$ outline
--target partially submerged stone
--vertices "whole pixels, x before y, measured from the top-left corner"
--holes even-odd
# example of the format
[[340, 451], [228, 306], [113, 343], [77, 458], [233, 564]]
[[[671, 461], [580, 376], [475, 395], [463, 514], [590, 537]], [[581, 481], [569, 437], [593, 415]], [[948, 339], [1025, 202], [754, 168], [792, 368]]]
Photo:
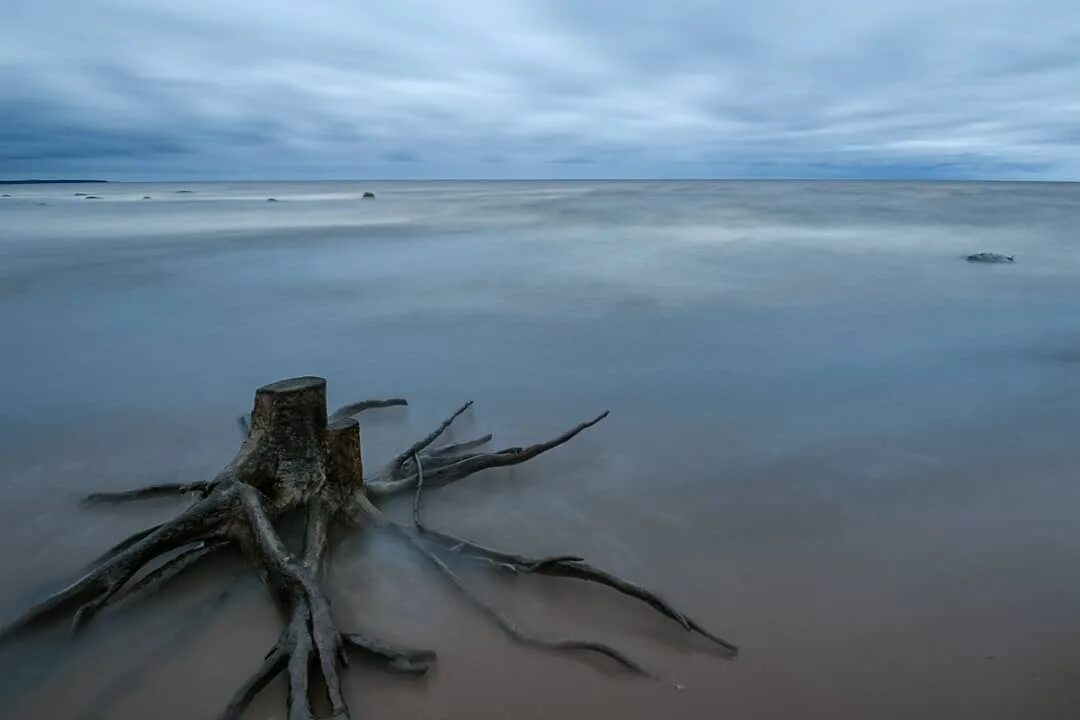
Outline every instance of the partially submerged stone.
[[980, 252], [973, 254], [967, 255], [965, 259], [969, 262], [992, 263], [1014, 263], [1014, 256], [997, 253], [987, 252]]

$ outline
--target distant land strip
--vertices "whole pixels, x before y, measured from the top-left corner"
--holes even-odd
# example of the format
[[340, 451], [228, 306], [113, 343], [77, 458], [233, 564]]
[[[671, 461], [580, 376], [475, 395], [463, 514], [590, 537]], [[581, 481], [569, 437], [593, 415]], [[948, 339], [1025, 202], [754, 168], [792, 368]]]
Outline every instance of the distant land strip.
[[66, 184], [89, 183], [107, 183], [110, 181], [98, 179], [23, 179], [19, 180], [0, 180], [0, 185], [22, 185], [45, 184]]

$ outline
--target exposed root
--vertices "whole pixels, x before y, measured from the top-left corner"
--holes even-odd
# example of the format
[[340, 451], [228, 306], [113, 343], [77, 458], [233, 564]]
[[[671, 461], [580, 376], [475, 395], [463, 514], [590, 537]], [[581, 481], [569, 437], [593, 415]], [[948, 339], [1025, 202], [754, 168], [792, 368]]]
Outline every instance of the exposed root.
[[424, 484], [424, 470], [423, 463], [418, 454], [412, 457], [416, 466], [417, 481], [416, 488], [414, 495], [412, 511], [413, 524], [418, 530], [423, 528], [420, 510]]
[[[308, 697], [309, 669], [314, 653], [313, 638], [308, 626], [306, 606], [298, 606], [292, 614], [289, 622], [257, 671], [235, 693], [221, 716], [222, 720], [239, 720], [247, 707], [262, 689], [281, 672], [287, 670], [288, 680], [288, 720], [311, 720], [313, 716]], [[332, 717], [348, 717], [343, 702], [339, 702]]]
[[158, 524], [132, 534], [111, 547], [105, 551], [87, 565], [87, 569], [92, 568], [103, 563], [152, 533], [163, 526], [163, 524]]
[[601, 584], [646, 603], [659, 613], [677, 622], [688, 632], [694, 632], [717, 644], [733, 656], [738, 655], [738, 647], [707, 630], [694, 620], [677, 610], [668, 602], [657, 594], [637, 584], [586, 563], [583, 558], [568, 555], [551, 557], [533, 558], [491, 549], [460, 537], [435, 531], [424, 526], [421, 516], [421, 502], [424, 486], [424, 473], [422, 461], [416, 456], [418, 478], [414, 498], [412, 513], [414, 526], [424, 537], [432, 540], [445, 549], [515, 572], [573, 578]]
[[[419, 537], [396, 525], [391, 528], [395, 534], [420, 553], [444, 575], [460, 591], [477, 607], [490, 617], [501, 629], [515, 640], [534, 647], [555, 651], [589, 651], [606, 656], [628, 669], [642, 675], [653, 676], [645, 668], [622, 652], [606, 644], [592, 641], [572, 640], [550, 640], [537, 637], [522, 629], [468, 587], [452, 569], [423, 543]], [[418, 475], [413, 507], [413, 521], [417, 530], [424, 531], [420, 515], [421, 500], [424, 484], [424, 467], [419, 455], [414, 455]]]
[[493, 435], [489, 433], [476, 439], [460, 443], [444, 445], [434, 449], [429, 453], [429, 457], [434, 458], [441, 458], [458, 454], [462, 452], [480, 447], [486, 444], [492, 440]]
[[402, 539], [432, 564], [476, 607], [483, 612], [491, 619], [510, 637], [523, 644], [541, 649], [559, 652], [573, 652], [586, 651], [606, 656], [630, 671], [649, 677], [656, 677], [626, 654], [604, 643], [571, 639], [551, 640], [538, 637], [522, 629], [466, 585], [463, 581], [441, 558], [423, 543], [421, 539], [398, 526], [391, 526], [393, 534]]
[[204, 540], [193, 544], [184, 549], [165, 562], [130, 585], [123, 593], [123, 599], [131, 598], [158, 588], [176, 578], [208, 556], [229, 547], [232, 543], [229, 539]]
[[397, 406], [407, 406], [408, 402], [403, 398], [391, 398], [382, 400], [368, 400], [355, 403], [344, 406], [331, 413], [327, 419], [331, 422], [350, 417], [354, 417], [366, 410], [392, 407]]
[[428, 447], [462, 414], [474, 403], [472, 401], [468, 401], [459, 408], [445, 420], [433, 431], [428, 435], [418, 441], [397, 456], [390, 465], [390, 472], [395, 473], [401, 469], [404, 464], [418, 453]]
[[421, 527], [421, 534], [446, 549], [470, 558], [487, 562], [498, 567], [520, 573], [572, 578], [597, 583], [644, 602], [663, 615], [675, 621], [687, 631], [696, 633], [718, 645], [733, 656], [739, 654], [738, 646], [710, 632], [694, 620], [676, 609], [658, 594], [630, 581], [591, 565], [582, 558], [571, 555], [535, 558], [494, 550], [459, 537]]
[[159, 526], [106, 559], [73, 583], [30, 608], [25, 614], [0, 630], [0, 640], [39, 622], [77, 608], [72, 624], [73, 633], [82, 628], [106, 605], [114, 599], [125, 584], [133, 578], [139, 570], [155, 559], [188, 544], [201, 540], [223, 528], [235, 503], [235, 493], [226, 490], [214, 494], [194, 506], [174, 520]]
[[221, 720], [240, 720], [244, 711], [252, 701], [288, 664], [289, 656], [282, 648], [282, 644], [280, 640], [267, 655], [259, 669], [236, 692], [221, 716]]
[[196, 493], [205, 496], [214, 485], [208, 482], [194, 482], [185, 484], [173, 483], [157, 484], [125, 491], [111, 492], [101, 492], [90, 494], [83, 501], [92, 504], [117, 503], [163, 497], [172, 497]]
[[[365, 487], [368, 494], [378, 497], [396, 494], [416, 488], [418, 476], [414, 458], [421, 456], [429, 468], [426, 479], [428, 487], [437, 487], [457, 481], [486, 469], [516, 465], [532, 459], [569, 441], [585, 430], [595, 425], [608, 416], [608, 412], [604, 412], [592, 420], [582, 423], [550, 440], [525, 447], [513, 447], [492, 453], [469, 453], [461, 455], [442, 453], [434, 455], [421, 455], [422, 446], [419, 442], [412, 447], [413, 452], [405, 460], [414, 459], [407, 466], [400, 455], [379, 477], [366, 483]], [[439, 432], [443, 431], [464, 408], [440, 426]]]
[[[405, 398], [390, 398], [388, 399], [377, 399], [361, 401], [343, 406], [328, 415], [328, 421], [330, 422], [356, 416], [369, 409], [377, 409], [409, 405]], [[248, 413], [239, 417], [237, 421], [241, 431], [245, 436], [250, 432], [251, 424], [251, 417]]]
[[[271, 585], [292, 607], [292, 618], [276, 647], [287, 654], [290, 685], [290, 720], [306, 720], [311, 717], [308, 699], [308, 672], [310, 663], [318, 664], [331, 706], [331, 717], [347, 717], [347, 711], [340, 689], [336, 666], [343, 656], [342, 641], [330, 615], [329, 603], [319, 587], [308, 562], [301, 563], [290, 554], [275, 531], [259, 494], [249, 486], [240, 490], [242, 510], [248, 524], [250, 549], [257, 558]], [[305, 547], [305, 560], [310, 560], [317, 566], [325, 549], [325, 533], [320, 533], [319, 547], [311, 550]], [[309, 508], [308, 526], [316, 517], [320, 526], [325, 526], [322, 507]]]
[[347, 650], [352, 649], [380, 660], [388, 670], [413, 674], [424, 674], [437, 657], [433, 651], [402, 648], [356, 633], [340, 634], [331, 617], [329, 603], [318, 583], [318, 577], [327, 548], [331, 508], [317, 499], [308, 506], [303, 554], [300, 562], [290, 555], [271, 525], [257, 494], [252, 490], [244, 495], [244, 507], [250, 522], [252, 548], [269, 581], [291, 608], [290, 621], [258, 670], [234, 695], [222, 716], [223, 720], [237, 720], [261, 689], [278, 674], [287, 669], [289, 686], [289, 720], [308, 720], [312, 717], [309, 701], [309, 673], [311, 664], [317, 664], [329, 698], [333, 718], [346, 718], [348, 714], [340, 689], [337, 667], [348, 663]]

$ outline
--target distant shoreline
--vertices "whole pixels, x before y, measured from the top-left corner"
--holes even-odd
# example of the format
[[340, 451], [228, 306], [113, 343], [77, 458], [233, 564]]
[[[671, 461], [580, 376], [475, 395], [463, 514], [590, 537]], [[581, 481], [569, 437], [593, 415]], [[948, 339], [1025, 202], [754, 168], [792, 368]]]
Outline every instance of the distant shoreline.
[[180, 185], [197, 183], [218, 184], [332, 183], [565, 183], [761, 183], [827, 183], [842, 184], [865, 183], [900, 184], [988, 184], [1071, 185], [1080, 184], [1080, 179], [1052, 179], [930, 178], [891, 178], [869, 177], [865, 178], [827, 177], [739, 177], [605, 178], [560, 178], [556, 177], [538, 178], [518, 177], [486, 178], [282, 178], [144, 179], [111, 181], [100, 179], [36, 179], [0, 180], [0, 185], [19, 185], [100, 183], [117, 185], [160, 184]]
[[0, 180], [0, 185], [24, 185], [47, 184], [71, 184], [94, 183], [107, 183], [110, 181], [98, 179], [24, 179], [20, 180]]

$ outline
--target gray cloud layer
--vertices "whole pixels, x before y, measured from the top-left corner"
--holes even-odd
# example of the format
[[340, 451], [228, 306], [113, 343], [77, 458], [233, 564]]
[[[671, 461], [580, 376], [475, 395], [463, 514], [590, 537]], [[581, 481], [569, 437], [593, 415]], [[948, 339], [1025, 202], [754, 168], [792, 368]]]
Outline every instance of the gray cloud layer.
[[116, 177], [893, 177], [1080, 178], [1080, 3], [1075, 0], [772, 0], [738, 3], [715, 0], [311, 0], [4, 0], [0, 9], [0, 177], [89, 174]]

